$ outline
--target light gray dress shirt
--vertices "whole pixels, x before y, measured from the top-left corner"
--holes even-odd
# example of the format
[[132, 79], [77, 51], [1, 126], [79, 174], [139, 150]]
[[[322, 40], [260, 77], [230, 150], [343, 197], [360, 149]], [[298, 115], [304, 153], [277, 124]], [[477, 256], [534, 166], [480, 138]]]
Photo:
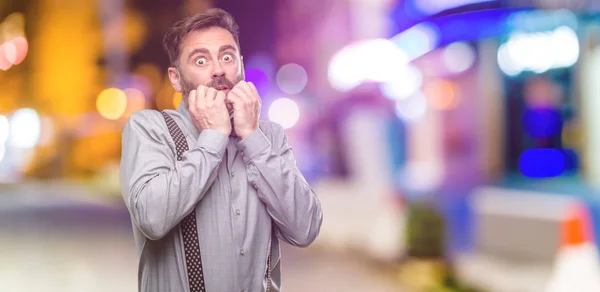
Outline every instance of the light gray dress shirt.
[[282, 127], [276, 123], [260, 121], [259, 129], [243, 140], [226, 136], [214, 130], [197, 131], [186, 106], [183, 101], [176, 110], [167, 110], [185, 134], [190, 150], [184, 153], [182, 161], [177, 161], [174, 143], [161, 113], [154, 110], [143, 110], [131, 116], [122, 133], [122, 152], [120, 174], [122, 193], [132, 220], [135, 241], [139, 257], [139, 290], [157, 292], [189, 291], [182, 236], [178, 225], [183, 218], [195, 209], [205, 282], [206, 292], [265, 291], [267, 284], [265, 277], [269, 247], [272, 251], [272, 291], [281, 291], [280, 239], [294, 246], [305, 247], [312, 243], [318, 234], [322, 223], [322, 212], [318, 198], [296, 166], [295, 160]]

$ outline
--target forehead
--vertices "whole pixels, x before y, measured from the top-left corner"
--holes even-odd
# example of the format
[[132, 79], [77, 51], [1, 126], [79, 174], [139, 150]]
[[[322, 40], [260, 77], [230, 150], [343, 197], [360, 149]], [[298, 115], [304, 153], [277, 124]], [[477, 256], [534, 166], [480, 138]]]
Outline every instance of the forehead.
[[221, 46], [226, 45], [231, 45], [239, 49], [234, 39], [232, 34], [227, 30], [223, 28], [219, 27], [211, 27], [209, 28], [201, 29], [193, 31], [186, 36], [182, 41], [181, 48], [183, 55], [185, 55], [194, 49], [199, 48], [203, 48], [207, 49], [212, 52], [217, 52]]

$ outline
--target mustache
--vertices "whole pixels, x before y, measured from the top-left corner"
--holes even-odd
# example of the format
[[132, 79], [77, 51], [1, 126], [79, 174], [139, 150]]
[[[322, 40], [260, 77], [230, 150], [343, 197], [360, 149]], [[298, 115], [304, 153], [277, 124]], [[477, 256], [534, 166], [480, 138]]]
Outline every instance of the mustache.
[[213, 80], [206, 85], [209, 87], [215, 88], [218, 87], [227, 87], [228, 89], [232, 89], [235, 85], [235, 84], [225, 77], [216, 77], [212, 79]]

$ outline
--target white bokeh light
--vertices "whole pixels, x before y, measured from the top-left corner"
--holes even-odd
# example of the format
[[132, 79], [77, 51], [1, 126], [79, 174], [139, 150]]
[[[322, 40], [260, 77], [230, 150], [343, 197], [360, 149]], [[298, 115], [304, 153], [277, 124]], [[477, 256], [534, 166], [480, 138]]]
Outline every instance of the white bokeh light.
[[500, 47], [498, 51], [497, 58], [498, 64], [501, 70], [506, 74], [510, 76], [514, 76], [520, 74], [522, 71], [520, 67], [516, 64], [514, 63], [512, 58], [510, 57], [508, 52], [508, 48], [506, 44], [505, 44]]
[[269, 108], [268, 112], [268, 116], [270, 120], [279, 124], [285, 129], [292, 128], [298, 121], [300, 116], [300, 112], [298, 104], [294, 101], [288, 98], [279, 98], [272, 102]]
[[389, 99], [393, 100], [397, 100], [407, 98], [416, 93], [422, 85], [423, 81], [423, 76], [421, 72], [418, 68], [413, 65], [408, 65], [403, 72], [399, 75], [394, 80], [380, 84], [380, 89], [383, 95]]
[[524, 33], [519, 33], [512, 35], [508, 41], [499, 48], [498, 53], [498, 63], [503, 72], [508, 75], [516, 75], [524, 71], [531, 71], [537, 73], [542, 73], [551, 69], [569, 67], [575, 64], [579, 58], [579, 41], [575, 31], [571, 28], [566, 26], [562, 26], [553, 31], [532, 33], [528, 34]]
[[407, 55], [410, 62], [430, 52], [436, 48], [439, 42], [439, 30], [435, 25], [428, 23], [420, 23], [402, 32], [391, 38], [391, 41]]
[[387, 82], [393, 80], [404, 72], [409, 62], [408, 57], [399, 47], [389, 40], [385, 39], [378, 39], [376, 40], [368, 41], [358, 48], [357, 53], [357, 61], [360, 65], [354, 70], [359, 70], [364, 73], [363, 77], [365, 81], [376, 82]]
[[0, 115], [0, 146], [3, 146], [6, 142], [9, 136], [10, 130], [9, 122], [6, 116], [2, 115]]
[[32, 148], [36, 146], [40, 138], [41, 130], [41, 125], [40, 118], [36, 111], [28, 108], [20, 109], [14, 112], [10, 119], [10, 134], [8, 140], [11, 146], [18, 148]]
[[469, 44], [462, 42], [457, 42], [449, 45], [443, 50], [442, 57], [443, 62], [448, 71], [455, 73], [460, 73], [465, 71], [469, 69], [474, 63], [476, 58], [476, 54], [473, 48]]
[[395, 110], [398, 117], [405, 121], [409, 122], [416, 121], [420, 119], [425, 115], [427, 108], [427, 103], [425, 95], [419, 91], [410, 97], [405, 99], [396, 101]]
[[553, 45], [556, 53], [555, 60], [556, 66], [567, 67], [574, 65], [577, 61], [579, 57], [579, 52], [580, 50], [578, 37], [575, 31], [569, 27], [563, 26], [555, 30], [554, 35], [554, 41]]
[[350, 45], [341, 50], [333, 56], [329, 64], [328, 73], [329, 82], [333, 88], [342, 91], [348, 91], [364, 82], [389, 82], [396, 79], [405, 71], [409, 61], [407, 54], [394, 43], [386, 39], [374, 39]]
[[276, 82], [279, 87], [284, 93], [292, 95], [300, 93], [306, 87], [308, 80], [307, 72], [301, 65], [293, 63], [288, 64], [284, 65], [278, 70], [276, 77]]
[[363, 80], [362, 74], [363, 73], [356, 69], [355, 58], [357, 57], [356, 50], [357, 45], [353, 44], [345, 47], [336, 53], [333, 56], [329, 63], [328, 70], [328, 79], [331, 86], [338, 91], [348, 91], [361, 84]]

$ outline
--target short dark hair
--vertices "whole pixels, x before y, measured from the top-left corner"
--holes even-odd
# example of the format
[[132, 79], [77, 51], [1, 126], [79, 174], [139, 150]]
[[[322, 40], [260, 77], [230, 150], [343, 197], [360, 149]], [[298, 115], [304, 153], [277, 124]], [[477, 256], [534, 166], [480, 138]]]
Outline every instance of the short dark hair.
[[216, 8], [212, 8], [203, 12], [186, 18], [176, 22], [172, 26], [165, 35], [163, 39], [163, 47], [169, 58], [171, 66], [177, 66], [181, 51], [181, 44], [184, 38], [190, 33], [196, 30], [204, 29], [214, 27], [220, 27], [229, 31], [232, 35], [239, 50], [239, 27], [233, 16], [229, 13], [222, 9]]

